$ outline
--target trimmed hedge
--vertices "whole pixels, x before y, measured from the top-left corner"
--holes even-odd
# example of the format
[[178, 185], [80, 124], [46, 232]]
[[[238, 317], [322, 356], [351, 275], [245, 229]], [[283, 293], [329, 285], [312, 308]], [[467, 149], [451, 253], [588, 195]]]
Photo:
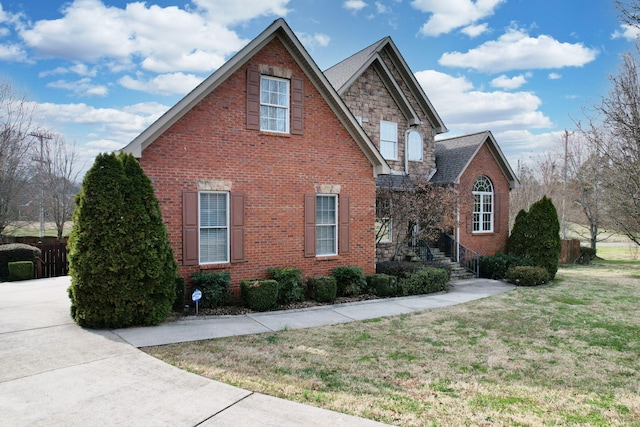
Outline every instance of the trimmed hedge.
[[270, 277], [278, 282], [278, 295], [277, 300], [278, 304], [288, 304], [292, 302], [303, 301], [304, 299], [304, 291], [302, 283], [302, 274], [300, 268], [271, 268], [267, 270]]
[[229, 272], [199, 272], [191, 274], [191, 282], [193, 287], [202, 291], [202, 297], [199, 303], [199, 308], [212, 308], [226, 305], [230, 302], [231, 296], [231, 292], [229, 288], [231, 283], [231, 277]]
[[533, 259], [517, 255], [509, 254], [497, 254], [493, 256], [482, 256], [480, 259], [480, 277], [501, 280], [505, 278], [508, 270], [512, 267], [519, 266], [534, 266], [535, 264]]
[[278, 294], [278, 281], [271, 279], [266, 279], [262, 280], [241, 280], [241, 293], [244, 301], [251, 310], [258, 311], [267, 311], [276, 307]]
[[385, 274], [390, 275], [396, 277], [399, 281], [410, 276], [424, 266], [422, 263], [407, 261], [384, 261], [376, 264], [376, 274]]
[[337, 285], [335, 277], [331, 276], [320, 276], [322, 277], [308, 278], [306, 289], [307, 298], [320, 302], [331, 302], [335, 301], [337, 294]]
[[367, 291], [372, 294], [381, 297], [395, 296], [399, 293], [397, 277], [385, 274], [375, 274], [366, 276], [367, 286]]
[[363, 270], [361, 267], [353, 266], [345, 266], [341, 267], [338, 267], [332, 270], [332, 276], [335, 277], [337, 286], [337, 292], [338, 296], [353, 296], [360, 295], [367, 285]]
[[22, 261], [34, 261], [41, 256], [41, 250], [38, 248], [30, 245], [19, 243], [14, 243], [12, 244], [0, 245], [0, 282], [5, 281], [9, 281], [10, 277], [8, 264], [11, 262]]
[[546, 269], [542, 267], [526, 266], [516, 266], [508, 270], [506, 277], [507, 281], [517, 286], [528, 286], [526, 287], [542, 285], [548, 282], [549, 278], [549, 275]]
[[449, 288], [447, 284], [449, 279], [447, 271], [439, 268], [423, 267], [400, 282], [400, 288], [403, 295], [417, 295], [445, 291]]
[[8, 266], [10, 281], [14, 281], [29, 280], [34, 278], [34, 265], [32, 261], [16, 261], [14, 262], [9, 262]]

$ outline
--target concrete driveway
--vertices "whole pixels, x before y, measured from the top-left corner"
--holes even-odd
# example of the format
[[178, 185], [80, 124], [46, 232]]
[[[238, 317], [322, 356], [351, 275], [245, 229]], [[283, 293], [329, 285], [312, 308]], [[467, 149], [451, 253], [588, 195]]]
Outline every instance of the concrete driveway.
[[94, 331], [78, 327], [69, 316], [70, 303], [66, 291], [70, 281], [68, 277], [0, 284], [0, 426], [112, 426], [116, 425], [153, 426], [302, 426], [371, 426], [380, 424], [366, 420], [254, 393], [195, 375], [166, 364], [140, 351], [110, 331]]

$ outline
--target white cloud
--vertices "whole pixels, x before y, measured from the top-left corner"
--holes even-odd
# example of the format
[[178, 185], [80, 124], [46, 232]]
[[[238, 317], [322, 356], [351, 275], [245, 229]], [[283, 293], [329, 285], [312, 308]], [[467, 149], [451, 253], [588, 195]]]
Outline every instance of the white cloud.
[[503, 74], [494, 79], [490, 82], [491, 86], [507, 90], [511, 90], [519, 88], [527, 82], [527, 77], [529, 76], [523, 74], [511, 77], [511, 78]]
[[58, 81], [48, 83], [47, 87], [59, 89], [64, 89], [72, 91], [75, 94], [79, 96], [98, 96], [103, 97], [108, 94], [108, 89], [106, 86], [92, 83], [90, 78], [85, 78], [75, 81], [58, 80]]
[[640, 28], [635, 27], [627, 24], [620, 25], [621, 30], [617, 30], [612, 33], [611, 38], [614, 39], [622, 38], [630, 41], [634, 41], [638, 39], [640, 35]]
[[508, 130], [493, 133], [500, 147], [515, 173], [519, 161], [523, 164], [531, 165], [536, 162], [540, 153], [546, 153], [556, 151], [558, 147], [563, 131], [545, 132], [537, 134], [527, 130]]
[[376, 12], [379, 14], [391, 13], [391, 8], [378, 1], [375, 2]]
[[183, 95], [189, 92], [202, 82], [202, 78], [192, 74], [186, 74], [180, 72], [172, 73], [162, 74], [150, 79], [145, 79], [140, 76], [137, 79], [126, 75], [118, 80], [119, 84], [128, 89], [140, 91], [154, 94], [165, 95]]
[[476, 25], [472, 25], [465, 27], [461, 30], [462, 33], [472, 38], [476, 37], [487, 32], [489, 30], [487, 22], [482, 24]]
[[300, 32], [295, 34], [307, 49], [312, 50], [317, 47], [327, 47], [332, 39], [328, 35], [321, 33], [307, 34], [309, 33]]
[[271, 16], [284, 17], [290, 12], [286, 7], [290, 0], [235, 0], [231, 1], [227, 0], [192, 0], [195, 5], [205, 11], [208, 20], [224, 26], [235, 25], [239, 23], [247, 21], [260, 16]]
[[573, 44], [560, 42], [549, 36], [543, 35], [531, 38], [526, 31], [516, 28], [512, 28], [496, 40], [487, 42], [465, 53], [457, 52], [446, 53], [441, 56], [439, 64], [446, 66], [470, 68], [488, 72], [498, 72], [519, 69], [538, 69], [559, 68], [571, 66], [582, 66], [596, 58], [598, 50], [588, 48], [580, 43]]
[[65, 67], [59, 66], [54, 69], [40, 72], [38, 76], [42, 78], [48, 76], [65, 74], [72, 73], [82, 76], [91, 77], [96, 77], [97, 73], [97, 67], [93, 67], [89, 68], [86, 64], [82, 63], [76, 63], [69, 67]]
[[548, 74], [548, 78], [551, 80], [555, 80], [563, 78], [562, 77], [562, 75], [558, 73], [553, 72]]
[[348, 0], [343, 3], [343, 7], [346, 9], [354, 11], [358, 11], [368, 6], [367, 3], [362, 0]]
[[488, 129], [497, 132], [508, 130], [520, 130], [536, 128], [548, 128], [552, 126], [550, 119], [538, 110], [542, 102], [538, 97], [529, 92], [517, 92], [513, 93], [501, 91], [486, 92], [474, 89], [473, 84], [464, 77], [454, 77], [447, 74], [431, 70], [427, 70], [416, 73], [416, 77], [449, 129], [456, 130], [461, 134], [477, 132]]
[[[201, 1], [197, 3], [203, 8], [192, 11], [173, 6], [163, 7], [137, 2], [127, 4], [124, 9], [105, 5], [99, 0], [75, 0], [62, 10], [63, 16], [58, 19], [38, 21], [19, 32], [25, 44], [34, 50], [37, 56], [44, 58], [61, 58], [80, 63], [105, 64], [115, 72], [135, 66], [138, 60], [144, 69], [156, 72], [187, 71], [196, 72], [208, 72], [220, 66], [227, 56], [241, 48], [247, 41], [242, 39], [233, 31], [223, 26], [239, 19], [248, 19], [270, 11], [286, 11], [280, 7], [286, 1], [277, 1], [250, 8], [241, 6], [247, 1], [224, 2], [225, 6], [215, 1]], [[207, 9], [218, 5], [225, 11], [234, 8], [235, 12], [215, 20], [208, 18]]]
[[4, 61], [15, 62], [29, 62], [27, 53], [22, 47], [16, 44], [8, 43], [6, 44], [0, 44], [0, 60]]
[[421, 28], [420, 33], [426, 36], [436, 36], [448, 33], [457, 28], [468, 26], [482, 19], [492, 15], [497, 7], [507, 0], [476, 0], [475, 2], [471, 0], [448, 0], [444, 1], [432, 0], [413, 0], [411, 4], [414, 8], [426, 13], [431, 13], [431, 15], [425, 24]]

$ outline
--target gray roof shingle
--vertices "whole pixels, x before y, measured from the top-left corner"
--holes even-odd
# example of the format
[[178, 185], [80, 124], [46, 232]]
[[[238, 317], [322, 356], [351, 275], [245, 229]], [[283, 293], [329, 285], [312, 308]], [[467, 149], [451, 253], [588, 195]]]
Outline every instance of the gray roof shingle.
[[490, 135], [489, 131], [485, 131], [479, 133], [446, 139], [435, 143], [436, 166], [437, 170], [430, 182], [445, 184], [451, 184], [456, 183], [477, 151]]

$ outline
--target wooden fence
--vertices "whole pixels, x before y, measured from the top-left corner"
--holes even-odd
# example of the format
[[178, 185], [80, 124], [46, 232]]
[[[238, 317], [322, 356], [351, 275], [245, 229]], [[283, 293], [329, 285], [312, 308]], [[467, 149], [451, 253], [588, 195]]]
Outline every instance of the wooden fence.
[[42, 243], [34, 245], [41, 249], [42, 255], [37, 269], [38, 278], [45, 278], [63, 276], [68, 275], [68, 265], [66, 243], [62, 242], [63, 243]]

